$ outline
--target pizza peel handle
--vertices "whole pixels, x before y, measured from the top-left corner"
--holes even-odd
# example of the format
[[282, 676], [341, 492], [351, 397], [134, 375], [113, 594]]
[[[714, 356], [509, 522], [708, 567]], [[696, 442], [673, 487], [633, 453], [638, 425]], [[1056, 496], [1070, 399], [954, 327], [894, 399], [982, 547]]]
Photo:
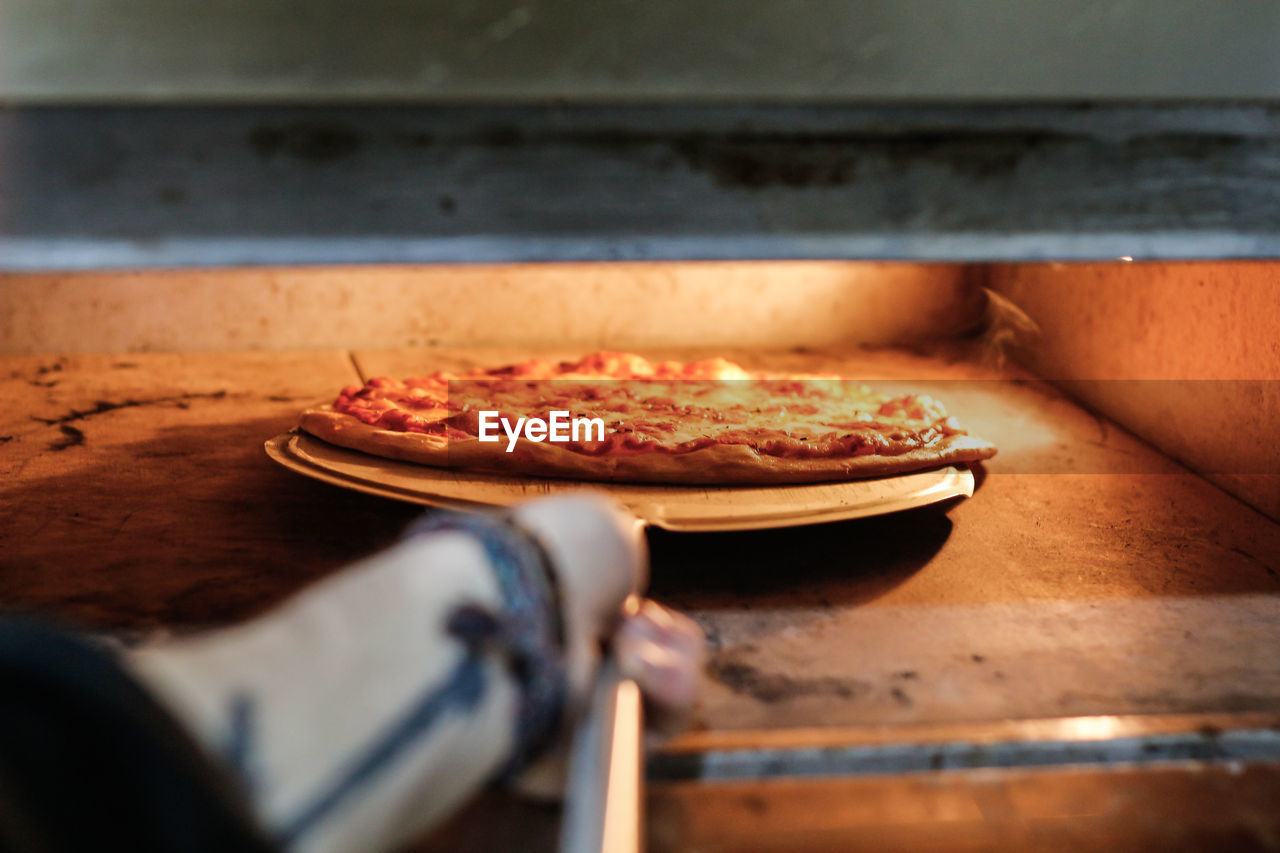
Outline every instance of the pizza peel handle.
[[565, 802], [558, 847], [559, 853], [637, 853], [642, 849], [643, 756], [642, 749], [643, 714], [640, 691], [635, 682], [622, 677], [614, 660], [608, 657], [600, 668], [586, 714], [576, 729], [572, 742]]

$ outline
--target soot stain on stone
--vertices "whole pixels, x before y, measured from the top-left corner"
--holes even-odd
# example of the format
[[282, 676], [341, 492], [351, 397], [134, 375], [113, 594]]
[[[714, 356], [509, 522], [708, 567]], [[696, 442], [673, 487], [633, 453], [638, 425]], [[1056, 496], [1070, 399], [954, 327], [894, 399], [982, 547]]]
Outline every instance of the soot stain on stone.
[[1201, 162], [1224, 158], [1238, 160], [1254, 151], [1264, 151], [1274, 143], [1269, 140], [1228, 133], [1188, 132], [1166, 132], [1138, 135], [1128, 138], [1123, 145], [1124, 154], [1134, 162], [1149, 162], [1155, 159], [1178, 160]]
[[1231, 551], [1245, 557], [1261, 566], [1265, 573], [1270, 577], [1274, 579], [1280, 579], [1280, 574], [1270, 565], [1253, 554], [1238, 547], [1230, 547]]
[[62, 451], [73, 447], [85, 445], [85, 434], [81, 430], [63, 422], [59, 427], [62, 437], [51, 442], [48, 446], [50, 450], [57, 451]]
[[987, 178], [1009, 173], [1044, 146], [1076, 139], [1068, 134], [1028, 131], [1007, 133], [942, 130], [895, 134], [858, 133], [830, 134], [743, 133], [719, 135], [689, 135], [669, 141], [673, 149], [693, 168], [709, 172], [720, 185], [756, 189], [777, 186], [796, 188], [817, 188], [839, 186], [856, 181], [865, 169], [900, 171], [923, 164], [976, 178]]
[[716, 140], [687, 140], [676, 143], [676, 149], [693, 168], [709, 172], [715, 181], [721, 185], [755, 189], [777, 186], [796, 188], [838, 186], [857, 179], [856, 155], [846, 147], [826, 142], [817, 142], [807, 145], [766, 140], [736, 142]]
[[847, 699], [862, 695], [869, 691], [869, 686], [865, 682], [828, 677], [814, 678], [795, 677], [782, 674], [765, 672], [749, 664], [736, 661], [720, 661], [711, 663], [709, 670], [712, 677], [736, 693], [747, 695], [769, 704], [805, 696], [821, 695], [834, 696]]
[[111, 401], [96, 401], [92, 408], [83, 410], [72, 409], [57, 418], [44, 418], [32, 416], [34, 420], [49, 425], [62, 425], [87, 419], [102, 414], [120, 409], [133, 408], [155, 405], [172, 405], [182, 408], [187, 408], [191, 399], [221, 399], [227, 396], [225, 389], [214, 392], [204, 393], [189, 393], [167, 397], [143, 400], [129, 399], [117, 402]]
[[364, 142], [360, 133], [344, 125], [306, 122], [296, 122], [291, 124], [276, 126], [263, 125], [255, 128], [248, 134], [248, 144], [261, 158], [269, 159], [282, 154], [307, 162], [327, 162], [353, 155], [363, 147]]

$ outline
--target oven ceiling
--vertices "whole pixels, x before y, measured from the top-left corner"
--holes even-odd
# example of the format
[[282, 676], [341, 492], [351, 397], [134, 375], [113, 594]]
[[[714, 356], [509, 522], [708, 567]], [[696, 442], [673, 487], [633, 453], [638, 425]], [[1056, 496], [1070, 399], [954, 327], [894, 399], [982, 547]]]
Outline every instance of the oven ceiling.
[[0, 270], [216, 265], [772, 258], [867, 258], [949, 260], [1280, 257], [1280, 15], [1274, 3], [1116, 2], [998, 3], [486, 2], [169, 2], [133, 0], [0, 0], [0, 251]]

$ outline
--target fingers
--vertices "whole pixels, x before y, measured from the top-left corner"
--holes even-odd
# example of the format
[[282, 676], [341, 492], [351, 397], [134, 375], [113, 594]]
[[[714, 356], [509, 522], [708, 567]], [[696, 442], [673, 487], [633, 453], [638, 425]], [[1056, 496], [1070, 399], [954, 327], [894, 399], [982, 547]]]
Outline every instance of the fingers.
[[637, 682], [646, 700], [646, 722], [653, 731], [665, 735], [673, 734], [685, 723], [698, 694], [705, 651], [703, 632], [692, 619], [646, 599], [633, 614], [629, 614], [621, 623], [614, 638], [614, 652], [622, 675]]

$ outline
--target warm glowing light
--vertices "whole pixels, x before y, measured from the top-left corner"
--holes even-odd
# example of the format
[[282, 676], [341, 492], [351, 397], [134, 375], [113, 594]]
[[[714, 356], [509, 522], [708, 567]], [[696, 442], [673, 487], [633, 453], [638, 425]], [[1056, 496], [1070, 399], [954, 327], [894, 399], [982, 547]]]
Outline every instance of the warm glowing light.
[[1118, 718], [1114, 716], [1092, 716], [1090, 717], [1080, 717], [1062, 721], [1063, 734], [1084, 740], [1105, 739], [1117, 736], [1120, 727]]
[[1122, 256], [1117, 259], [1123, 262], [1131, 262], [1135, 259], [1131, 256]]

